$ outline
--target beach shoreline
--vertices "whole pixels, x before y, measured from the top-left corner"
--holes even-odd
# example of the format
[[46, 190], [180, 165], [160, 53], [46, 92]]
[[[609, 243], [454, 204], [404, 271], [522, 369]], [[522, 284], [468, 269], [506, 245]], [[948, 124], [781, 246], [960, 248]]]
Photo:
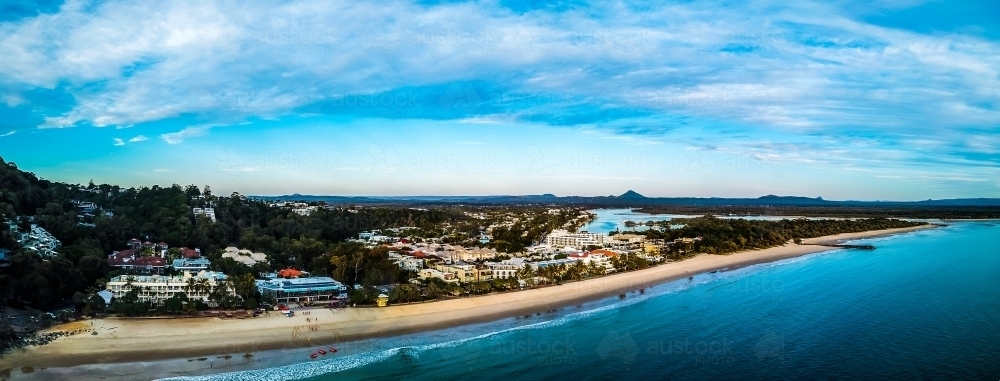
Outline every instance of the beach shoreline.
[[527, 290], [381, 308], [311, 309], [290, 318], [272, 312], [269, 317], [221, 320], [217, 318], [135, 319], [112, 318], [74, 322], [50, 328], [48, 332], [94, 329], [98, 335], [87, 333], [60, 338], [46, 345], [31, 347], [9, 353], [0, 359], [0, 370], [28, 368], [62, 368], [93, 364], [110, 364], [183, 359], [199, 361], [221, 355], [250, 359], [254, 353], [277, 350], [306, 355], [314, 349], [358, 340], [397, 336], [542, 313], [651, 287], [660, 284], [716, 270], [733, 269], [837, 249], [818, 245], [898, 234], [938, 227], [938, 225], [924, 225], [915, 227], [833, 235], [803, 240], [804, 245], [789, 244], [772, 248], [721, 255], [702, 254], [682, 261], [663, 264], [651, 268], [581, 281]]

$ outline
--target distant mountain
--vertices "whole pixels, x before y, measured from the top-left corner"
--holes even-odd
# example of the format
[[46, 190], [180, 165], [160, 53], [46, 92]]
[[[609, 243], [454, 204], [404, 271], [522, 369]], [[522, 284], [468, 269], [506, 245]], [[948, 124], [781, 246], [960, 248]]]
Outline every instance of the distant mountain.
[[645, 199], [646, 197], [632, 190], [630, 190], [619, 196], [618, 197], [618, 198], [637, 199]]

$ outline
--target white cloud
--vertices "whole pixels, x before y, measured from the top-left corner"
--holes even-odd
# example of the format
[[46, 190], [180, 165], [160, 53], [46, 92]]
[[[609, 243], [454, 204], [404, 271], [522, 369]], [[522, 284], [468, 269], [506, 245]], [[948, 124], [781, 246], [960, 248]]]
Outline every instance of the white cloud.
[[15, 129], [4, 134], [0, 134], [0, 137], [6, 137], [11, 136], [17, 133], [17, 132]]
[[123, 146], [126, 144], [124, 140], [120, 138], [113, 138], [113, 145], [118, 146]]
[[169, 144], [178, 144], [189, 138], [193, 137], [200, 136], [207, 132], [212, 126], [206, 125], [194, 126], [188, 127], [180, 131], [172, 133], [168, 133], [160, 135], [160, 138]]
[[129, 143], [133, 143], [146, 141], [149, 139], [148, 138], [142, 135], [139, 135], [129, 139]]
[[[856, 7], [804, 2], [792, 5], [764, 2], [724, 7], [712, 2], [642, 6], [641, 12], [620, 3], [594, 3], [588, 11], [516, 13], [491, 2], [420, 5], [404, 1], [334, 3], [316, 0], [293, 2], [266, 0], [257, 7], [237, 7], [226, 1], [142, 2], [110, 1], [91, 7], [69, 0], [59, 12], [0, 25], [0, 73], [20, 87], [53, 88], [64, 82], [76, 102], [66, 113], [46, 115], [42, 127], [68, 127], [80, 124], [121, 127], [193, 114], [211, 125], [229, 125], [253, 117], [273, 119], [297, 110], [308, 113], [317, 101], [458, 82], [494, 107], [469, 108], [471, 114], [453, 113], [458, 122], [473, 124], [529, 122], [573, 125], [577, 110], [606, 113], [607, 119], [587, 119], [578, 124], [637, 139], [632, 144], [656, 144], [641, 134], [662, 134], [693, 119], [714, 126], [739, 125], [752, 142], [768, 132], [795, 132], [825, 140], [818, 151], [781, 151], [799, 161], [849, 162], [863, 156], [868, 163], [914, 161], [925, 153], [875, 145], [842, 152], [833, 148], [861, 140], [849, 134], [858, 130], [887, 137], [899, 132], [935, 136], [941, 145], [968, 143], [968, 150], [995, 155], [995, 142], [977, 143], [964, 133], [951, 133], [966, 128], [995, 128], [1000, 111], [982, 105], [1000, 105], [1000, 76], [995, 62], [1000, 50], [998, 43], [960, 34], [929, 35], [863, 23], [854, 16]], [[211, 126], [202, 124], [159, 136], [170, 145], [207, 133]], [[633, 127], [628, 111], [654, 119], [654, 128]], [[23, 92], [1, 98], [8, 104], [23, 104]], [[711, 144], [745, 148], [722, 137]], [[489, 84], [500, 84], [505, 94], [493, 94]], [[957, 160], [940, 153], [934, 161]]]

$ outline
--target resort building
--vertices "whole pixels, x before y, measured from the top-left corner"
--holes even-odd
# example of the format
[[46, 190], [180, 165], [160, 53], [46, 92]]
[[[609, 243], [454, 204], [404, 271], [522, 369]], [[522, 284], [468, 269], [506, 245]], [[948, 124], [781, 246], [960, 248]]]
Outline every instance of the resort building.
[[138, 249], [127, 249], [129, 250], [116, 251], [108, 256], [107, 262], [110, 267], [115, 267], [131, 273], [146, 274], [161, 274], [167, 265], [165, 259], [158, 256], [143, 256]]
[[424, 280], [435, 278], [440, 279], [447, 283], [458, 283], [459, 280], [453, 273], [443, 272], [436, 269], [423, 269], [418, 272], [419, 279]]
[[605, 246], [617, 250], [636, 250], [640, 249], [645, 241], [645, 236], [636, 234], [617, 234], [608, 237], [605, 241]]
[[546, 236], [544, 243], [552, 247], [572, 247], [578, 249], [584, 249], [589, 246], [603, 246], [608, 236], [598, 233], [591, 233], [584, 231], [577, 233], [572, 233], [565, 230], [556, 229]]
[[653, 240], [648, 240], [644, 242], [642, 248], [643, 252], [649, 255], [658, 255], [662, 254], [668, 245], [663, 239], [657, 239]]
[[478, 268], [474, 265], [463, 263], [456, 263], [452, 264], [439, 264], [435, 266], [435, 269], [444, 273], [451, 273], [461, 282], [466, 283], [470, 282], [487, 281], [492, 280], [492, 273], [489, 268]]
[[328, 300], [343, 299], [347, 297], [347, 287], [341, 283], [329, 277], [309, 277], [305, 278], [284, 279], [280, 278], [256, 281], [256, 286], [261, 295], [273, 297], [279, 303], [300, 302], [308, 301], [310, 302]]
[[[179, 293], [184, 293], [189, 300], [199, 300], [209, 305], [208, 296], [211, 290], [221, 285], [228, 285], [225, 281], [226, 277], [223, 273], [202, 271], [196, 274], [186, 272], [181, 275], [169, 277], [156, 275], [141, 276], [121, 275], [113, 278], [105, 285], [114, 298], [121, 298], [133, 289], [138, 287], [138, 297], [140, 301], [161, 305], [168, 299]], [[235, 296], [234, 290], [228, 286], [227, 293]]]
[[525, 260], [522, 258], [513, 258], [508, 260], [504, 260], [500, 262], [487, 262], [483, 264], [492, 270], [492, 279], [502, 279], [517, 278], [517, 272], [524, 268], [526, 264]]
[[181, 259], [176, 259], [172, 262], [172, 266], [175, 270], [180, 271], [196, 271], [206, 270], [210, 266], [211, 262], [206, 258], [179, 258]]
[[534, 270], [538, 270], [544, 268], [552, 266], [565, 265], [569, 266], [577, 262], [579, 259], [571, 258], [566, 258], [562, 259], [556, 259], [543, 261], [533, 262], [528, 263]]
[[596, 264], [598, 266], [605, 268], [605, 274], [615, 272], [615, 269], [610, 260], [611, 256], [595, 251], [593, 252], [569, 255], [569, 259], [577, 260], [582, 262], [586, 265]]
[[251, 267], [260, 262], [267, 262], [267, 256], [263, 253], [255, 253], [245, 249], [240, 249], [230, 246], [225, 249], [221, 258], [230, 258], [235, 261]]

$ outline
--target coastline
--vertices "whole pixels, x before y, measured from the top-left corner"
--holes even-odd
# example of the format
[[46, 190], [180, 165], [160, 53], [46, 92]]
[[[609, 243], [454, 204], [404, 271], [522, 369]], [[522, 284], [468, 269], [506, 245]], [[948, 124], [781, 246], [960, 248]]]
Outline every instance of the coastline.
[[[536, 289], [382, 308], [351, 308], [340, 310], [312, 309], [309, 315], [298, 314], [291, 319], [275, 313], [270, 316], [240, 320], [221, 320], [217, 318], [155, 319], [127, 319], [113, 318], [75, 322], [54, 327], [47, 332], [89, 329], [92, 323], [98, 335], [80, 334], [61, 338], [48, 344], [10, 353], [0, 359], [0, 369], [70, 367], [78, 365], [128, 363], [174, 359], [203, 360], [209, 356], [226, 355], [238, 358], [261, 351], [286, 350], [306, 354], [312, 349], [355, 340], [393, 336], [491, 321], [542, 312], [604, 298], [711, 271], [742, 267], [837, 249], [816, 244], [877, 237], [939, 227], [933, 224], [916, 227], [841, 234], [803, 240], [810, 245], [787, 244], [779, 247], [721, 255], [704, 254], [678, 262], [663, 264], [647, 269]], [[322, 320], [306, 323], [306, 318]]]

